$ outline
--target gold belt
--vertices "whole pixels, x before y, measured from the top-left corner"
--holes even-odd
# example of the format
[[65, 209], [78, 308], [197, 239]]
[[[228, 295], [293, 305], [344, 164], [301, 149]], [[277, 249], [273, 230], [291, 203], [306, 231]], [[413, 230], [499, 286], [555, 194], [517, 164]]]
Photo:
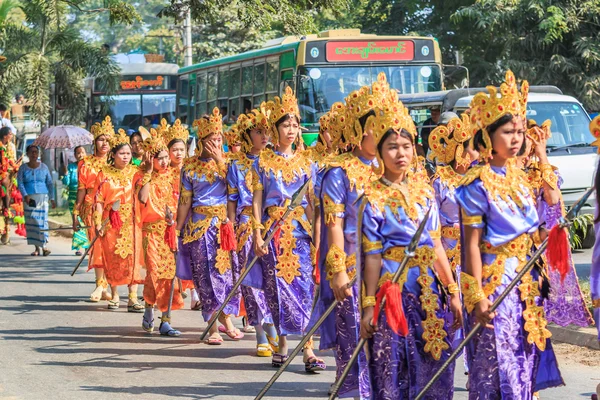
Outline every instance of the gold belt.
[[[237, 249], [239, 253], [242, 249], [246, 243], [250, 238], [252, 231], [252, 223], [250, 219], [248, 221], [241, 223], [237, 226], [236, 233], [236, 237], [238, 241], [238, 247]], [[252, 206], [247, 206], [242, 209], [240, 216], [247, 216], [252, 217]]]
[[214, 217], [216, 217], [222, 222], [226, 220], [227, 216], [226, 205], [219, 205], [217, 206], [198, 206], [193, 208], [193, 212], [204, 215], [207, 218], [194, 222], [190, 219], [187, 224], [184, 233], [183, 243], [186, 244], [197, 240], [206, 234], [206, 232], [210, 226]]
[[[408, 263], [401, 276], [399, 282], [401, 291], [407, 279], [409, 268], [418, 266], [420, 270], [420, 274], [417, 281], [421, 287], [421, 294], [419, 297], [422, 309], [426, 313], [426, 318], [422, 321], [423, 335], [423, 339], [426, 343], [424, 351], [430, 353], [435, 360], [439, 360], [443, 351], [450, 347], [445, 340], [447, 333], [444, 329], [444, 320], [438, 317], [436, 312], [439, 308], [439, 296], [430, 288], [435, 279], [427, 273], [436, 259], [434, 248], [427, 246], [422, 246], [416, 249], [415, 256]], [[384, 251], [383, 258], [391, 261], [400, 262], [406, 257], [405, 253], [406, 247], [399, 246], [390, 248]], [[380, 285], [393, 278], [393, 274], [386, 272], [379, 280]]]
[[445, 226], [441, 228], [441, 236], [445, 238], [455, 240], [459, 240], [460, 238], [460, 229], [459, 227], [449, 226]]
[[252, 216], [252, 208], [251, 206], [247, 206], [243, 208], [240, 215], [251, 216]]
[[[294, 227], [292, 221], [295, 220], [302, 226], [309, 235], [311, 234], [311, 227], [309, 222], [303, 218], [305, 211], [302, 206], [297, 206], [288, 216], [281, 226], [280, 245], [279, 254], [277, 258], [277, 263], [276, 267], [278, 271], [276, 275], [283, 278], [290, 285], [296, 277], [301, 275], [299, 271], [300, 265], [299, 256], [292, 252], [296, 247], [296, 239], [293, 234]], [[280, 220], [284, 215], [287, 210], [287, 207], [270, 206], [266, 211], [270, 218], [265, 224], [265, 231], [269, 230], [275, 222]]]

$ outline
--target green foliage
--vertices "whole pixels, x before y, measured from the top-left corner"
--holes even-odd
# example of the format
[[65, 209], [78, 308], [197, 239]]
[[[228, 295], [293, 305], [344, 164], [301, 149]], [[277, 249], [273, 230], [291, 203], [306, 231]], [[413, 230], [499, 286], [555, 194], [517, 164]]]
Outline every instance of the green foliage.
[[22, 15], [22, 21], [10, 20], [10, 14], [4, 15], [3, 23], [0, 28], [0, 48], [7, 60], [0, 65], [0, 99], [7, 104], [13, 97], [15, 87], [22, 87], [28, 100], [31, 104], [31, 111], [34, 117], [44, 124], [47, 120], [50, 112], [50, 85], [55, 84], [58, 106], [65, 106], [56, 123], [71, 123], [78, 124], [85, 118], [86, 102], [82, 79], [87, 76], [96, 76], [103, 84], [108, 94], [115, 93], [118, 87], [118, 67], [106, 52], [99, 47], [86, 42], [80, 38], [79, 31], [67, 25], [68, 15], [73, 10], [82, 13], [97, 14], [106, 13], [112, 22], [127, 22], [136, 20], [138, 14], [127, 4], [122, 1], [112, 0], [104, 0], [99, 7], [90, 7], [90, 2], [86, 0], [29, 0], [20, 4]]
[[465, 64], [469, 67], [473, 86], [499, 82], [505, 69], [511, 68], [519, 78], [526, 79], [532, 84], [553, 84], [580, 99], [589, 110], [600, 110], [600, 44], [598, 40], [600, 33], [600, 0], [573, 1], [569, 0], [552, 1], [548, 0], [480, 0], [470, 5], [457, 10], [452, 17], [459, 40], [458, 44], [465, 56]]
[[588, 228], [593, 224], [594, 220], [594, 216], [590, 214], [581, 214], [574, 218], [569, 228], [569, 239], [572, 250], [581, 249], [583, 241], [587, 236]]
[[329, 11], [339, 15], [348, 10], [350, 0], [209, 0], [170, 0], [171, 5], [161, 10], [161, 15], [173, 17], [177, 20], [182, 20], [185, 16], [186, 11], [190, 8], [193, 21], [203, 24], [213, 24], [220, 20], [218, 16], [225, 10], [237, 10], [232, 15], [242, 21], [246, 26], [261, 30], [279, 29], [286, 34], [305, 34], [314, 32], [319, 28], [315, 23], [315, 18], [318, 14]]

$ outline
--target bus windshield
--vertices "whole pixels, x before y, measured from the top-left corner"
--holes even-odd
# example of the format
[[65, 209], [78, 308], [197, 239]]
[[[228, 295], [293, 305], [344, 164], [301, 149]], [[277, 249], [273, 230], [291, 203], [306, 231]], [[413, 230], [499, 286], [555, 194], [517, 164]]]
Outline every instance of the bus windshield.
[[[176, 94], [122, 94], [113, 96], [109, 106], [108, 114], [110, 116], [115, 129], [132, 129], [136, 131], [144, 124], [143, 117], [148, 117], [152, 126], [160, 124], [161, 119], [165, 118], [170, 125], [175, 121], [176, 105]], [[100, 96], [95, 98], [95, 102], [106, 102], [109, 98], [105, 96]], [[103, 119], [102, 115], [94, 116], [92, 123], [99, 122]], [[96, 110], [100, 107], [94, 107]]]
[[336, 66], [329, 67], [325, 66], [314, 67], [310, 66], [303, 66], [298, 68], [299, 81], [297, 87], [297, 93], [303, 125], [317, 124], [321, 116], [328, 111], [335, 102], [343, 102], [346, 96], [363, 86], [371, 84], [380, 72], [385, 72], [390, 86], [402, 93], [419, 93], [441, 90], [441, 71], [438, 65], [432, 64], [430, 65], [360, 66], [350, 66], [346, 67]]

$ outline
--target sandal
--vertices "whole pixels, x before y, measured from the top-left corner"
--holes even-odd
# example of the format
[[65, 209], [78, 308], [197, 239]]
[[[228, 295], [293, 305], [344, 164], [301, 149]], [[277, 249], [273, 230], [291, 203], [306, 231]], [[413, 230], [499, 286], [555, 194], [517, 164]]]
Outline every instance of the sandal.
[[224, 333], [231, 339], [235, 341], [239, 341], [240, 340], [244, 337], [244, 333], [239, 330], [240, 329], [235, 328], [234, 330], [226, 330]]
[[37, 251], [32, 252], [30, 255], [33, 256], [38, 256], [39, 254], [39, 252]]
[[245, 333], [256, 333], [256, 330], [254, 326], [250, 325], [247, 325], [241, 330]]
[[272, 357], [273, 353], [268, 343], [264, 344], [257, 344], [257, 353], [256, 353], [258, 357]]
[[145, 309], [143, 305], [139, 303], [139, 300], [136, 293], [129, 293], [129, 300], [134, 302], [132, 303], [134, 304], [128, 304], [127, 308], [128, 312], [139, 313], [143, 313]]
[[274, 338], [266, 334], [267, 339], [271, 348], [274, 353], [278, 353], [279, 349], [278, 340], [279, 342], [279, 337], [277, 336]]
[[83, 253], [80, 251], [76, 251], [75, 254], [77, 256], [82, 256]]
[[305, 372], [310, 373], [314, 373], [319, 371], [323, 371], [326, 369], [326, 365], [324, 361], [325, 360], [320, 359], [315, 356], [310, 356], [305, 363]]
[[152, 333], [154, 329], [154, 319], [153, 319], [150, 321], [146, 320], [146, 316], [144, 314], [142, 321], [142, 326], [143, 330], [149, 333]]
[[112, 300], [108, 301], [108, 309], [111, 310], [115, 310], [119, 309], [120, 301], [118, 300]]
[[274, 353], [272, 356], [272, 366], [276, 368], [280, 368], [285, 362], [288, 358], [288, 355], [286, 355], [278, 353]]
[[47, 249], [43, 249], [43, 256], [45, 257], [51, 254], [51, 251]]
[[193, 303], [191, 303], [191, 310], [195, 310], [196, 311], [201, 310], [202, 305], [199, 299]]
[[209, 345], [222, 345], [223, 341], [223, 338], [219, 336], [217, 337], [212, 336], [205, 340], [205, 343]]
[[160, 334], [163, 336], [176, 337], [180, 336], [181, 332], [177, 330], [172, 328], [169, 323], [170, 317], [169, 319], [165, 318], [161, 318], [161, 323], [159, 327]]
[[102, 299], [104, 290], [105, 289], [101, 286], [96, 286], [95, 290], [91, 293], [89, 300], [90, 302], [94, 302], [94, 303], [98, 302]]

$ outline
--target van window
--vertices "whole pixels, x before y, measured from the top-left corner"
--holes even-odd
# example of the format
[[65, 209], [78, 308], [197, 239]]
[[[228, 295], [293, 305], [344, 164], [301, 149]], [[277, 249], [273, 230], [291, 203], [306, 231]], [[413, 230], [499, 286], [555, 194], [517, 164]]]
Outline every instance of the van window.
[[552, 137], [548, 140], [547, 145], [550, 148], [560, 146], [579, 144], [585, 144], [589, 145], [594, 139], [589, 131], [589, 117], [583, 109], [578, 103], [570, 102], [529, 102], [527, 108], [527, 119], [533, 119], [540, 125], [546, 120], [550, 120], [552, 124], [551, 129]]

